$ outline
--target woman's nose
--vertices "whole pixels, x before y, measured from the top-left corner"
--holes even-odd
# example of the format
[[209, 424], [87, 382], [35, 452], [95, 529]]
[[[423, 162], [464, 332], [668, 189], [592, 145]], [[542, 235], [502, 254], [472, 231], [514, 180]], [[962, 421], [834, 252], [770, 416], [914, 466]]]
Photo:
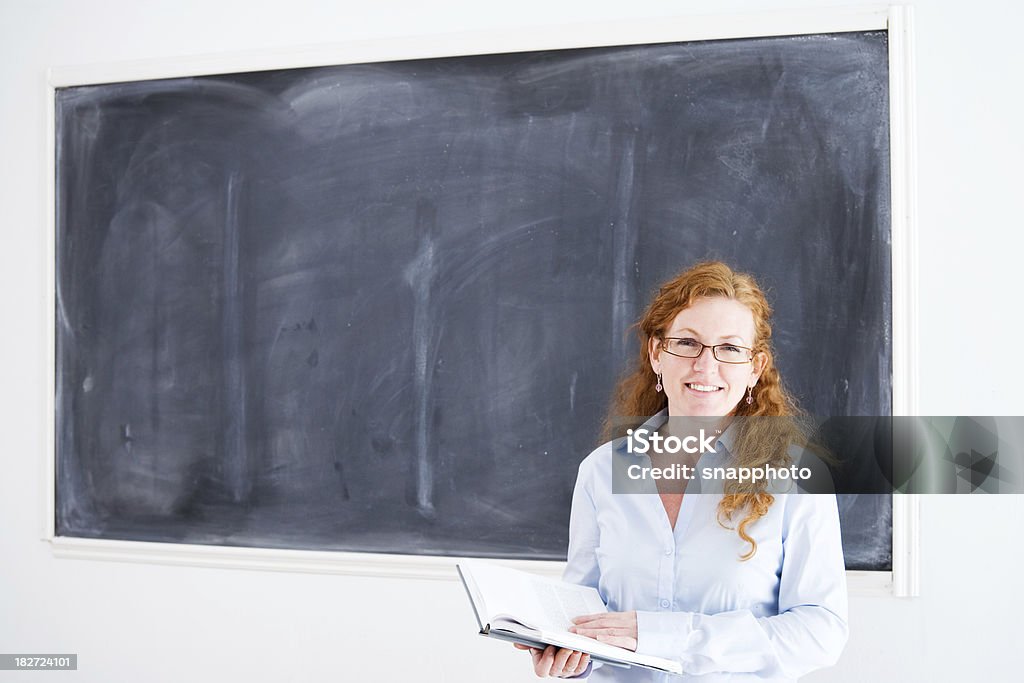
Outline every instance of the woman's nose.
[[694, 369], [699, 370], [712, 367], [717, 361], [714, 357], [712, 348], [708, 346], [705, 346], [697, 357], [693, 359]]

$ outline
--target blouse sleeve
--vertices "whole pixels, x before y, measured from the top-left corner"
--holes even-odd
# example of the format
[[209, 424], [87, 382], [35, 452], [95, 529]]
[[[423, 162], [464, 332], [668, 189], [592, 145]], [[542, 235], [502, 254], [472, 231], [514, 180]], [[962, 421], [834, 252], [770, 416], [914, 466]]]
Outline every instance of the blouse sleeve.
[[599, 545], [599, 531], [596, 515], [596, 508], [590, 488], [590, 479], [583, 463], [578, 475], [572, 498], [569, 527], [569, 541], [566, 566], [563, 573], [563, 580], [575, 584], [590, 586], [599, 590], [598, 584], [600, 572], [595, 551]]
[[766, 677], [798, 678], [816, 669], [832, 665], [838, 660], [848, 637], [845, 571], [836, 498], [832, 495], [810, 494], [786, 495], [783, 525], [783, 558], [779, 590], [779, 614], [760, 618], [745, 609], [710, 615], [691, 612], [638, 612], [638, 652], [678, 660], [685, 674], [698, 675], [716, 672], [744, 672]]
[[[599, 568], [596, 557], [596, 549], [599, 543], [599, 534], [596, 516], [596, 509], [589, 486], [589, 479], [581, 466], [573, 493], [570, 516], [567, 562], [563, 575], [564, 581], [593, 587], [598, 590]], [[566, 678], [583, 679], [588, 678], [594, 669], [600, 667], [602, 663], [591, 660], [585, 670], [576, 676]]]

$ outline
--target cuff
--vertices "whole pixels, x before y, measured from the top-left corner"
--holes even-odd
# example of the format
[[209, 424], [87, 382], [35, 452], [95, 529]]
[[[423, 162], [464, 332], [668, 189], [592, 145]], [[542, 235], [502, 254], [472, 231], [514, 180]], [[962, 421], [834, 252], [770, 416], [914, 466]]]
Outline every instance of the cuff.
[[693, 622], [695, 614], [688, 612], [647, 612], [637, 611], [637, 653], [671, 659], [679, 661], [688, 647], [691, 635], [694, 631]]

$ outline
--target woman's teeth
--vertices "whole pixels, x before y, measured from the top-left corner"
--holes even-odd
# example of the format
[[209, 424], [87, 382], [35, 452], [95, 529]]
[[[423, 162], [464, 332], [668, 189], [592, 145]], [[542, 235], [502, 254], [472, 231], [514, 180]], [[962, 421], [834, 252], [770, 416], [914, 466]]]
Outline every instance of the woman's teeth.
[[704, 385], [688, 383], [686, 386], [697, 391], [706, 392], [712, 392], [720, 390], [720, 387]]

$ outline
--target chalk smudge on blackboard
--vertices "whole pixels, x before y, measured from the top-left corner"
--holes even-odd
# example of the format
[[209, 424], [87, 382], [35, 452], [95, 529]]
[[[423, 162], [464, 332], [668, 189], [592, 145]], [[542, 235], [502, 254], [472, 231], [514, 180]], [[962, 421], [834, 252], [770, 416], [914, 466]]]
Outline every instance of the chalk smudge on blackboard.
[[436, 269], [433, 233], [436, 226], [436, 207], [422, 199], [416, 206], [416, 233], [420, 238], [416, 256], [404, 269], [404, 276], [411, 289], [414, 300], [412, 328], [412, 339], [414, 358], [413, 395], [414, 403], [414, 493], [416, 507], [421, 514], [432, 515], [434, 510], [432, 498], [432, 470], [429, 447], [429, 409], [432, 379], [431, 365], [428, 361], [432, 335], [431, 296]]
[[251, 488], [251, 482], [248, 474], [246, 444], [246, 383], [244, 369], [242, 330], [243, 325], [242, 284], [239, 262], [239, 247], [240, 237], [239, 222], [240, 186], [242, 182], [238, 171], [232, 171], [227, 180], [224, 224], [223, 231], [223, 354], [224, 382], [223, 407], [225, 418], [224, 453], [224, 485], [232, 501], [238, 503], [247, 497]]

